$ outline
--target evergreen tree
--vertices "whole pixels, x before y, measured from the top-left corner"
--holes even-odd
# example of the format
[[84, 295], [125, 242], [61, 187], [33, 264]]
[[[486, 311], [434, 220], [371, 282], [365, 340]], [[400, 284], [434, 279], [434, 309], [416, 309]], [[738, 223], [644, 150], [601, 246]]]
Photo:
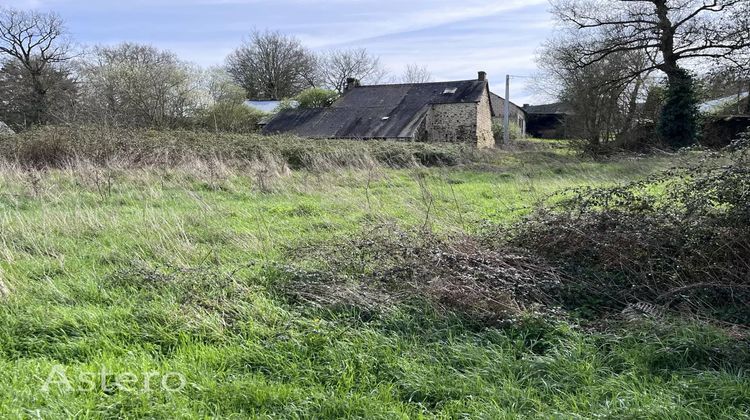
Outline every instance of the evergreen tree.
[[694, 144], [697, 138], [698, 124], [698, 109], [693, 78], [688, 71], [680, 68], [678, 72], [674, 77], [670, 77], [665, 102], [662, 110], [658, 128], [661, 139], [673, 147], [682, 147]]

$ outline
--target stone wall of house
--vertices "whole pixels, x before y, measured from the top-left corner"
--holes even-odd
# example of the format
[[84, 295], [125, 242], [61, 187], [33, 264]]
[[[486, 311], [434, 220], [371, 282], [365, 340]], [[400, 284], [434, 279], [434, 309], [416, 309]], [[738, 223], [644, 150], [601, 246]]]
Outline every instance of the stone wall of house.
[[477, 105], [476, 118], [477, 136], [476, 140], [477, 147], [482, 148], [494, 147], [495, 143], [492, 127], [492, 112], [489, 95], [486, 89], [482, 99]]
[[476, 144], [477, 140], [477, 105], [474, 103], [463, 103], [461, 104], [441, 104], [433, 105], [426, 117], [426, 132], [427, 141], [434, 142], [442, 142], [467, 143]]
[[469, 103], [437, 104], [432, 106], [419, 129], [416, 137], [417, 141], [464, 143], [475, 145], [480, 148], [494, 147], [494, 138], [492, 128], [492, 115], [489, 94], [487, 90], [479, 103]]

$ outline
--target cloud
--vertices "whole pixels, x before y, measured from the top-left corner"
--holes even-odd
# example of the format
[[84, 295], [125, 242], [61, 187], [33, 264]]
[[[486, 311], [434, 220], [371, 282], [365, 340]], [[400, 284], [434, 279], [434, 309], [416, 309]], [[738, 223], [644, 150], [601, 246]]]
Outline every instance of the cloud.
[[35, 9], [43, 6], [43, 2], [40, 0], [14, 0], [12, 4], [2, 4], [6, 2], [0, 2], [0, 8], [7, 7], [11, 7], [21, 9]]
[[[346, 10], [337, 12], [339, 19], [329, 24], [317, 28], [317, 34], [309, 34], [304, 37], [316, 47], [341, 45], [378, 37], [422, 30], [479, 18], [485, 18], [539, 5], [547, 4], [547, 0], [507, 0], [503, 2], [493, 2], [470, 0], [464, 0], [459, 5], [454, 1], [437, 0], [404, 2], [389, 0], [366, 0], [357, 2], [346, 2], [351, 5]], [[291, 25], [292, 29], [308, 30], [317, 26], [305, 23], [301, 25]], [[328, 2], [312, 2], [322, 4]], [[330, 31], [325, 28], [336, 29]]]
[[[476, 0], [303, 0], [130, 0], [126, 2], [94, 0], [11, 0], [15, 6], [54, 10], [62, 14], [76, 39], [83, 44], [114, 43], [128, 40], [153, 44], [158, 47], [171, 49], [184, 58], [205, 66], [223, 63], [226, 54], [254, 29], [274, 29], [297, 36], [307, 45], [317, 50], [332, 48], [364, 47], [376, 55], [395, 73], [400, 73], [407, 63], [426, 64], [437, 79], [464, 79], [475, 76], [478, 69], [487, 70], [493, 82], [501, 82], [505, 73], [524, 75], [535, 73], [534, 53], [551, 29], [547, 0], [510, 0], [498, 1]], [[517, 85], [521, 89], [526, 82], [520, 80]]]

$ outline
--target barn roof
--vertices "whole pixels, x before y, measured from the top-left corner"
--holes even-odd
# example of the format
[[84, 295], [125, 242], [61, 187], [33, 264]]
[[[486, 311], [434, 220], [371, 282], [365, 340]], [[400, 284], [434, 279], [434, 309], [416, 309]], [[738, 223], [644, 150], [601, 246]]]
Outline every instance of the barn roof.
[[439, 104], [475, 103], [480, 102], [487, 83], [483, 79], [445, 82], [360, 86], [352, 88], [329, 108], [285, 110], [281, 112], [264, 127], [264, 134], [282, 133], [293, 133], [304, 137], [327, 138], [413, 138], [430, 105]]
[[562, 102], [557, 102], [557, 103], [538, 105], [524, 106], [524, 110], [529, 114], [571, 114], [572, 110], [569, 104]]
[[739, 102], [750, 96], [750, 92], [742, 92], [744, 93], [730, 95], [720, 98], [713, 99], [702, 103], [698, 105], [700, 112], [707, 113], [718, 113], [724, 110], [732, 105], [735, 105]]

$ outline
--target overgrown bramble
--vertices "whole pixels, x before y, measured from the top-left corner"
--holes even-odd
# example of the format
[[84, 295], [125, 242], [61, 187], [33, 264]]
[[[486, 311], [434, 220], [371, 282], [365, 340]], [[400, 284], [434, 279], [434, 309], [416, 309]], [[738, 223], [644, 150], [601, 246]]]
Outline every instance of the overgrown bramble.
[[561, 192], [526, 220], [517, 225], [513, 244], [524, 247], [560, 265], [568, 276], [576, 280], [565, 287], [564, 302], [570, 308], [588, 308], [597, 312], [617, 310], [642, 301], [681, 311], [745, 325], [750, 324], [750, 265], [750, 194], [750, 162], [745, 139], [736, 143], [729, 154], [714, 155], [692, 166], [672, 169], [643, 181], [607, 188], [580, 188]]

